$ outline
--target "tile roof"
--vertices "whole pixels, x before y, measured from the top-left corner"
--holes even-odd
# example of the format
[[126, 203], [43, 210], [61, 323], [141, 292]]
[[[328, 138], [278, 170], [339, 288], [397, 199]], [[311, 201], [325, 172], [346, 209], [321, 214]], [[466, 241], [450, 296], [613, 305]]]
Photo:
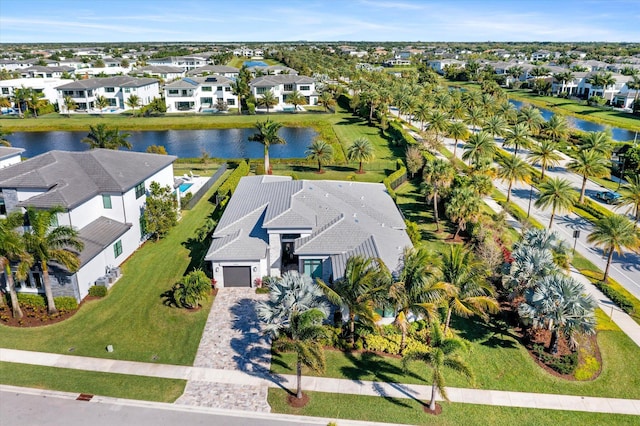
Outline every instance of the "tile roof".
[[83, 228], [79, 230], [79, 239], [84, 243], [84, 247], [80, 255], [81, 266], [85, 264], [91, 260], [119, 238], [130, 229], [132, 225], [123, 223], [104, 217], [100, 217]]
[[250, 86], [255, 87], [269, 87], [276, 86], [282, 84], [311, 84], [315, 82], [312, 78], [304, 76], [292, 75], [278, 74], [280, 75], [269, 75], [258, 77], [254, 79], [250, 82]]
[[23, 148], [12, 147], [8, 147], [0, 146], [0, 160], [12, 157], [21, 154], [25, 151]]
[[94, 89], [104, 87], [140, 87], [152, 84], [157, 84], [158, 80], [151, 78], [139, 78], [128, 76], [115, 76], [117, 77], [97, 78], [92, 78], [84, 80], [79, 80], [57, 87], [58, 90], [66, 90], [73, 89], [71, 90]]
[[212, 73], [239, 73], [239, 69], [234, 67], [227, 66], [221, 65], [204, 65], [206, 66], [199, 67], [192, 70], [187, 73], [189, 75], [197, 75], [201, 74], [205, 72]]

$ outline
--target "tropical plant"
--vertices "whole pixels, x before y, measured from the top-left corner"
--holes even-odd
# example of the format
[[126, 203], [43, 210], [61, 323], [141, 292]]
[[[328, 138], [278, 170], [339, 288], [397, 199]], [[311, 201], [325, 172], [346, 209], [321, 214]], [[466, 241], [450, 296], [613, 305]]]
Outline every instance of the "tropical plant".
[[614, 252], [622, 256], [624, 249], [635, 251], [640, 248], [640, 232], [633, 222], [621, 215], [615, 214], [606, 216], [595, 222], [594, 230], [587, 236], [587, 241], [594, 244], [598, 247], [602, 247], [607, 256], [607, 262], [603, 278], [604, 283], [608, 282], [609, 271]]
[[480, 217], [482, 201], [471, 187], [458, 187], [453, 190], [446, 208], [446, 214], [452, 221], [456, 223], [457, 228], [453, 238], [455, 240], [458, 236], [460, 231], [466, 230], [467, 223], [476, 223]]
[[495, 138], [504, 136], [507, 131], [507, 124], [505, 119], [500, 115], [491, 115], [485, 122], [483, 126], [482, 130], [490, 134]]
[[317, 139], [312, 142], [312, 144], [307, 147], [306, 154], [308, 159], [312, 161], [316, 161], [318, 165], [318, 173], [323, 173], [322, 166], [323, 162], [325, 164], [329, 162], [333, 159], [333, 149], [331, 145], [322, 140]]
[[558, 271], [558, 267], [553, 260], [553, 256], [550, 250], [523, 244], [512, 251], [511, 256], [513, 260], [508, 269], [503, 276], [503, 285], [510, 293], [510, 298], [515, 299], [520, 296], [522, 296], [527, 289], [536, 287], [538, 282], [542, 278]]
[[181, 278], [179, 282], [174, 285], [173, 290], [173, 298], [178, 304], [178, 305], [189, 309], [193, 309], [199, 306], [200, 302], [208, 297], [211, 291], [211, 280], [202, 269], [196, 269]]
[[358, 256], [352, 256], [347, 260], [343, 277], [335, 281], [331, 287], [318, 278], [316, 283], [321, 287], [330, 302], [342, 309], [348, 309], [349, 339], [355, 349], [355, 329], [356, 317], [362, 323], [373, 327], [380, 317], [375, 311], [375, 307], [385, 297], [389, 287], [390, 275], [381, 259]]
[[38, 110], [41, 106], [45, 105], [48, 101], [44, 98], [45, 96], [43, 92], [35, 89], [29, 89], [28, 93], [28, 97], [26, 99], [27, 106], [30, 108], [35, 118], [38, 116]]
[[360, 174], [364, 173], [363, 168], [363, 162], [368, 162], [375, 158], [374, 147], [368, 139], [364, 138], [357, 138], [347, 149], [347, 159], [350, 161], [355, 161], [359, 163], [359, 167], [358, 172]]
[[80, 239], [77, 231], [69, 226], [54, 226], [57, 213], [61, 212], [62, 208], [55, 208], [48, 210], [37, 210], [31, 207], [26, 210], [29, 227], [24, 234], [27, 251], [32, 255], [35, 262], [39, 264], [42, 273], [47, 305], [48, 313], [53, 314], [57, 312], [52, 292], [49, 271], [50, 262], [54, 262], [65, 268], [70, 272], [76, 272], [80, 265], [79, 253], [83, 250], [84, 244]]
[[15, 88], [13, 92], [13, 99], [18, 109], [18, 114], [22, 119], [23, 115], [23, 105], [26, 106], [26, 101], [29, 96], [29, 94], [32, 89], [22, 86], [19, 88]]
[[131, 134], [124, 132], [119, 132], [118, 128], [109, 129], [103, 122], [95, 126], [91, 125], [89, 127], [89, 132], [86, 137], [82, 139], [82, 143], [87, 143], [91, 149], [101, 148], [108, 149], [117, 150], [122, 147], [124, 148], [131, 149], [132, 145], [126, 140]]
[[2, 126], [0, 126], [0, 146], [10, 147], [11, 145], [10, 141], [6, 137], [9, 136], [13, 133], [2, 129]]
[[613, 142], [611, 132], [607, 130], [603, 131], [597, 132], [588, 132], [582, 139], [579, 149], [582, 150], [587, 150], [594, 151], [601, 154], [605, 157], [609, 158], [613, 149]]
[[102, 96], [97, 96], [96, 100], [95, 101], [95, 106], [100, 110], [101, 114], [105, 108], [106, 108], [110, 105], [109, 101], [106, 97]]
[[602, 177], [610, 173], [610, 161], [607, 159], [599, 152], [590, 149], [588, 150], [580, 150], [575, 153], [574, 159], [567, 164], [567, 169], [581, 175], [583, 178], [580, 194], [579, 202], [583, 204], [588, 177]]
[[306, 97], [296, 90], [293, 91], [293, 92], [289, 94], [286, 98], [286, 103], [288, 103], [294, 106], [294, 112], [297, 112], [299, 106], [301, 105], [305, 105], [307, 104]]
[[518, 114], [518, 123], [525, 123], [528, 129], [530, 134], [537, 135], [545, 121], [539, 109], [534, 107], [526, 106], [521, 108]]
[[451, 163], [445, 160], [436, 158], [430, 161], [427, 161], [423, 170], [423, 175], [424, 189], [428, 198], [432, 201], [433, 205], [434, 217], [436, 224], [436, 232], [440, 232], [440, 225], [438, 211], [439, 195], [450, 186], [454, 178], [455, 172]]
[[528, 148], [532, 145], [532, 141], [531, 136], [530, 129], [526, 123], [522, 122], [514, 125], [507, 133], [502, 146], [514, 146], [514, 155], [517, 155], [518, 149], [519, 147]]
[[459, 245], [450, 245], [449, 250], [444, 252], [440, 269], [440, 281], [448, 285], [451, 290], [444, 295], [444, 304], [446, 311], [446, 317], [444, 330], [445, 336], [449, 328], [452, 313], [465, 318], [473, 315], [477, 315], [487, 319], [487, 312], [494, 313], [499, 312], [499, 304], [493, 296], [493, 288], [486, 279], [482, 264], [478, 262], [472, 252]]
[[452, 337], [446, 337], [437, 321], [433, 321], [430, 327], [430, 347], [428, 351], [415, 351], [409, 352], [403, 356], [403, 365], [406, 369], [411, 361], [423, 361], [432, 371], [431, 379], [432, 387], [429, 408], [433, 413], [436, 408], [436, 404], [435, 400], [437, 391], [445, 400], [449, 401], [445, 386], [445, 367], [463, 375], [472, 382], [474, 381], [474, 375], [469, 365], [460, 357], [459, 352], [468, 350], [468, 345], [458, 338]]
[[551, 205], [552, 210], [548, 228], [551, 229], [554, 217], [556, 213], [560, 212], [571, 211], [576, 202], [577, 194], [573, 189], [571, 183], [567, 180], [559, 178], [550, 178], [539, 185], [540, 194], [534, 205], [537, 207], [547, 208]]
[[541, 169], [541, 180], [544, 181], [544, 176], [547, 169], [557, 166], [562, 158], [559, 153], [556, 152], [558, 148], [558, 144], [551, 140], [546, 139], [538, 143], [533, 145], [527, 158], [532, 165], [540, 165]]
[[334, 97], [331, 92], [325, 90], [321, 94], [318, 100], [318, 103], [322, 105], [327, 113], [329, 109], [331, 109], [335, 112], [335, 108], [337, 104], [337, 103]]
[[249, 137], [249, 141], [252, 141], [260, 143], [264, 145], [264, 162], [265, 172], [268, 174], [272, 174], [269, 159], [269, 149], [271, 145], [282, 144], [286, 144], [286, 140], [278, 135], [278, 132], [283, 125], [280, 123], [268, 119], [263, 122], [257, 121], [254, 128], [259, 132]]
[[424, 130], [424, 122], [429, 120], [431, 112], [431, 105], [425, 101], [417, 103], [414, 113], [413, 119], [420, 121], [420, 130]]
[[586, 81], [594, 87], [602, 90], [602, 98], [607, 88], [608, 87], [614, 85], [616, 81], [611, 72], [602, 72], [597, 74], [596, 74], [586, 80]]
[[478, 163], [483, 159], [488, 159], [492, 161], [497, 149], [495, 141], [491, 135], [483, 131], [475, 133], [470, 136], [468, 140], [463, 146], [464, 152], [462, 156], [462, 160], [468, 160], [470, 165], [473, 163]]
[[127, 99], [125, 103], [126, 105], [132, 109], [135, 114], [135, 112], [136, 108], [140, 107], [142, 103], [141, 99], [138, 95], [132, 94]]
[[[33, 258], [28, 252], [26, 246], [25, 241], [17, 230], [24, 222], [23, 215], [19, 212], [14, 212], [0, 218], [0, 269], [4, 272], [5, 276], [6, 287], [10, 297], [13, 316], [19, 319], [23, 317], [15, 289], [14, 274], [11, 267], [11, 262], [17, 262], [15, 276], [19, 280], [25, 279], [33, 262]], [[0, 298], [5, 298], [1, 294]]]
[[271, 108], [277, 105], [279, 101], [278, 99], [271, 90], [268, 90], [260, 96], [257, 100], [258, 105], [263, 106], [267, 109], [267, 114], [269, 114]]
[[70, 112], [75, 110], [79, 107], [78, 106], [74, 99], [69, 95], [65, 95], [63, 99], [63, 105], [67, 112], [67, 117], [70, 117]]
[[483, 122], [485, 113], [482, 107], [478, 105], [479, 106], [471, 106], [468, 108], [466, 117], [464, 120], [465, 123], [471, 126], [473, 130], [480, 128]]
[[454, 121], [449, 124], [447, 131], [449, 137], [454, 139], [455, 143], [454, 147], [453, 158], [457, 158], [456, 155], [459, 140], [465, 141], [469, 138], [470, 134], [468, 127], [464, 123], [460, 121]]
[[516, 155], [510, 156], [510, 155], [498, 160], [500, 166], [498, 170], [498, 177], [503, 180], [508, 182], [507, 204], [510, 201], [511, 191], [513, 183], [520, 182], [529, 182], [531, 178], [531, 174], [526, 162]]
[[558, 114], [554, 114], [543, 126], [543, 134], [548, 137], [555, 141], [559, 141], [565, 139], [569, 134], [569, 126], [567, 121], [565, 117]]
[[148, 153], [164, 155], [168, 154], [165, 147], [162, 145], [151, 145], [147, 147], [145, 151]]
[[624, 206], [628, 205], [631, 206], [630, 213], [634, 214], [636, 223], [640, 223], [640, 175], [636, 174], [632, 175], [630, 173], [627, 177], [628, 183], [622, 186], [621, 195], [621, 201], [620, 205]]
[[553, 75], [554, 78], [562, 83], [560, 91], [562, 94], [565, 90], [567, 82], [572, 81], [573, 81], [575, 77], [572, 71], [565, 71], [563, 72], [557, 73]]
[[518, 308], [519, 316], [531, 320], [533, 328], [547, 329], [552, 332], [549, 349], [550, 353], [557, 354], [560, 332], [569, 339], [571, 346], [575, 347], [576, 343], [574, 337], [575, 333], [594, 334], [596, 325], [594, 311], [597, 306], [596, 302], [590, 295], [586, 295], [584, 286], [570, 277], [560, 274], [554, 274], [541, 279], [536, 287], [528, 289], [525, 293], [525, 300]]
[[147, 233], [155, 237], [156, 241], [166, 236], [170, 229], [177, 224], [178, 216], [178, 209], [177, 200], [172, 188], [168, 185], [162, 186], [157, 182], [153, 181], [149, 187], [149, 193], [145, 201], [145, 206], [143, 214]]
[[447, 129], [449, 124], [449, 118], [447, 114], [439, 110], [434, 110], [428, 115], [429, 125], [429, 129], [435, 133], [435, 137], [437, 142], [440, 133], [444, 133]]

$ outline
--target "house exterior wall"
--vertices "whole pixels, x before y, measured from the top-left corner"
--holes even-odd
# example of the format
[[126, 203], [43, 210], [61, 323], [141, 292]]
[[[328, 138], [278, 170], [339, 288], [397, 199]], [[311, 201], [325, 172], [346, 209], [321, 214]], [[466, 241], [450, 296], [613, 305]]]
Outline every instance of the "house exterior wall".
[[266, 258], [261, 259], [257, 259], [253, 261], [228, 261], [212, 262], [213, 277], [216, 281], [216, 288], [225, 288], [224, 282], [223, 269], [226, 266], [249, 266], [251, 273], [251, 287], [253, 287], [255, 280], [264, 276], [268, 275], [268, 263]]
[[19, 163], [21, 160], [21, 156], [20, 154], [16, 154], [16, 155], [2, 159], [0, 161], [0, 169]]

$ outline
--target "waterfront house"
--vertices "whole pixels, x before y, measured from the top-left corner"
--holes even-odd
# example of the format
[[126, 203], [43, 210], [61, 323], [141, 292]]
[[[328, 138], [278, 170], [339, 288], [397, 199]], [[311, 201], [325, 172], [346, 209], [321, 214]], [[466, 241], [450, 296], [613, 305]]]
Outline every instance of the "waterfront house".
[[153, 65], [133, 69], [129, 74], [129, 75], [137, 77], [149, 77], [161, 79], [165, 82], [170, 82], [185, 76], [185, 71], [183, 68], [179, 67], [164, 65]]
[[167, 112], [214, 112], [219, 101], [226, 103], [227, 107], [236, 108], [238, 103], [237, 96], [233, 94], [232, 86], [233, 80], [222, 76], [214, 75], [205, 77], [187, 77], [171, 83], [164, 86], [164, 95], [167, 108]]
[[297, 91], [306, 98], [306, 105], [317, 105], [319, 96], [316, 91], [314, 79], [304, 76], [279, 74], [281, 75], [269, 75], [255, 78], [250, 83], [251, 92], [256, 99], [260, 99], [265, 92], [271, 91], [278, 100], [278, 104], [271, 110], [283, 110], [287, 109], [287, 98], [292, 92]]
[[221, 65], [206, 65], [201, 67], [193, 69], [187, 73], [187, 76], [193, 76], [202, 77], [210, 75], [218, 75], [229, 78], [233, 79], [239, 77], [239, 69], [234, 67], [227, 66]]

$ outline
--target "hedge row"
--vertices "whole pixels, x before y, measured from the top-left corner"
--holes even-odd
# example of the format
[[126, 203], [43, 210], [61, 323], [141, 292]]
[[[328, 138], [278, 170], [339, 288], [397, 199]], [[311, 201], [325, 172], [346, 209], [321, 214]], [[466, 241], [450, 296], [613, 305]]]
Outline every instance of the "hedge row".
[[417, 141], [405, 130], [400, 122], [396, 121], [392, 121], [389, 123], [389, 127], [388, 131], [395, 139], [399, 139], [404, 141], [408, 145], [416, 145]]
[[[36, 308], [46, 308], [47, 306], [45, 296], [39, 294], [17, 293], [18, 303], [22, 306], [28, 306]], [[66, 296], [59, 297], [55, 297], [54, 302], [57, 309], [69, 311], [77, 309], [78, 305], [77, 301], [74, 297]]]
[[217, 193], [221, 198], [229, 194], [233, 194], [241, 178], [248, 175], [250, 171], [249, 165], [243, 160], [233, 171], [222, 185], [218, 188]]
[[89, 296], [96, 297], [105, 297], [107, 294], [107, 287], [95, 285], [90, 287], [88, 292]]
[[395, 192], [395, 188], [396, 188], [407, 180], [407, 169], [403, 166], [384, 179], [383, 182], [389, 194], [394, 201], [396, 200], [397, 196]]
[[628, 314], [634, 314], [634, 306], [631, 300], [629, 300], [626, 296], [614, 289], [609, 286], [602, 281], [595, 281], [596, 287], [624, 311]]

